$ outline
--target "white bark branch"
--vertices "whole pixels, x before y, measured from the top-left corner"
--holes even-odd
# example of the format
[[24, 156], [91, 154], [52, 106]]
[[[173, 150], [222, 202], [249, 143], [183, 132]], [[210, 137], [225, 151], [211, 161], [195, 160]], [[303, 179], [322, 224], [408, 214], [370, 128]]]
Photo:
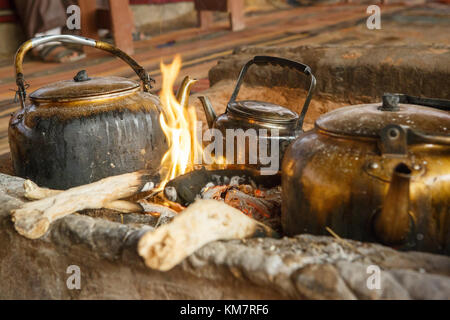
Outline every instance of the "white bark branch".
[[63, 191], [40, 188], [36, 189], [32, 183], [26, 183], [25, 188], [27, 195], [31, 198], [41, 198], [41, 200], [30, 202], [25, 204], [21, 207], [12, 211], [12, 219], [15, 224], [15, 228], [19, 234], [31, 239], [35, 239], [44, 235], [52, 222], [74, 212], [86, 209], [98, 209], [103, 208], [118, 209], [123, 212], [135, 212], [134, 209], [142, 209], [138, 204], [118, 199], [126, 198], [140, 192], [148, 180], [149, 176], [147, 170], [130, 173], [106, 178], [90, 184], [76, 187]]
[[140, 240], [138, 244], [138, 254], [144, 258], [145, 263], [148, 267], [162, 271], [168, 271], [179, 263], [188, 256], [204, 245], [215, 240], [236, 239], [241, 239], [258, 235], [264, 235], [271, 236], [276, 234], [272, 229], [248, 217], [240, 211], [220, 201], [214, 200], [198, 200], [180, 213], [168, 224], [162, 226], [153, 231], [147, 232]]

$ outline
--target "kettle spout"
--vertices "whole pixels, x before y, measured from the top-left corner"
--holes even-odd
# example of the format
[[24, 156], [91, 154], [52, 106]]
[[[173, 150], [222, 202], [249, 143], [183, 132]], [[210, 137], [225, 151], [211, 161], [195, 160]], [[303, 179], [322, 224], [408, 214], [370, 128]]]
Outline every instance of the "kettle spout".
[[183, 80], [180, 87], [177, 92], [176, 96], [177, 100], [183, 108], [187, 108], [188, 106], [189, 97], [192, 86], [198, 81], [197, 79], [193, 79], [188, 76], [186, 76]]
[[406, 164], [400, 163], [395, 167], [389, 187], [388, 192], [385, 198], [381, 211], [377, 213], [374, 219], [374, 230], [377, 237], [382, 243], [389, 245], [399, 245], [405, 242], [411, 230], [411, 222], [413, 222], [413, 218], [409, 211], [410, 183], [412, 171]]
[[200, 96], [198, 97], [202, 104], [206, 117], [206, 118], [208, 125], [209, 128], [212, 128], [214, 122], [217, 117], [215, 112], [209, 99], [207, 96]]

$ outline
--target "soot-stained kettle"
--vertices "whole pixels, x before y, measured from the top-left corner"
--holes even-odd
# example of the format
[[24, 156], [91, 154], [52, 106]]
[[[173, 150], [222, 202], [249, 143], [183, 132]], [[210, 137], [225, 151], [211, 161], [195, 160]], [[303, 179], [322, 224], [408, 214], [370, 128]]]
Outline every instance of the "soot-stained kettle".
[[[200, 96], [199, 98], [203, 106], [209, 128], [220, 130], [224, 139], [223, 148], [226, 148], [226, 134], [227, 129], [240, 130], [241, 128], [244, 132], [250, 129], [254, 129], [258, 139], [265, 140], [264, 143], [267, 148], [265, 155], [273, 153], [272, 140], [276, 142], [279, 159], [277, 159], [280, 164], [286, 147], [302, 132], [303, 122], [316, 84], [316, 80], [309, 66], [298, 62], [278, 57], [266, 56], [255, 56], [242, 67], [236, 85], [228, 103], [224, 114], [217, 116], [209, 99], [205, 96]], [[266, 102], [252, 100], [236, 101], [238, 94], [247, 71], [254, 64], [259, 66], [270, 65], [276, 65], [292, 69], [302, 73], [310, 78], [310, 83], [307, 95], [302, 108], [300, 115], [286, 107]], [[250, 156], [249, 145], [247, 141], [244, 148], [238, 149], [237, 138], [234, 144], [234, 159], [226, 159], [228, 163], [240, 163], [239, 158], [244, 158], [246, 162], [244, 164], [249, 167], [254, 169], [262, 166], [261, 162], [253, 163], [249, 163]], [[264, 136], [259, 135], [260, 129], [266, 129], [268, 134]], [[278, 130], [278, 135], [271, 135], [274, 129]], [[223, 155], [227, 154], [225, 149]]]
[[450, 254], [450, 101], [415, 97], [399, 94], [384, 94], [382, 103], [366, 104], [340, 108], [319, 117], [315, 123], [315, 128], [301, 135], [287, 148], [282, 166], [282, 225], [287, 236], [302, 233], [328, 234], [327, 227], [342, 237], [363, 241], [376, 241], [399, 248]]
[[[71, 35], [42, 36], [26, 41], [17, 51], [15, 61], [17, 92], [20, 102], [20, 108], [10, 119], [8, 134], [14, 171], [19, 176], [30, 179], [43, 186], [58, 189], [64, 189], [92, 182], [105, 177], [143, 169], [157, 169], [163, 156], [167, 149], [167, 143], [159, 121], [160, 114], [163, 110], [159, 98], [150, 93], [152, 78], [140, 65], [124, 52], [108, 43]], [[119, 77], [89, 77], [83, 69], [73, 79], [52, 83], [38, 89], [27, 96], [23, 70], [23, 60], [26, 52], [42, 44], [54, 41], [77, 44], [94, 47], [111, 53], [124, 61], [136, 72], [142, 84], [130, 79]], [[196, 81], [186, 78], [177, 96], [186, 104], [191, 85]]]

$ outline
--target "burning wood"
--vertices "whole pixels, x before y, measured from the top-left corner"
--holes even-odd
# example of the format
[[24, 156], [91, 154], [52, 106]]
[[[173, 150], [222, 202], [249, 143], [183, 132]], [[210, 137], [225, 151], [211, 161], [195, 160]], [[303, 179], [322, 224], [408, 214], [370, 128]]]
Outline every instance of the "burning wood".
[[182, 205], [167, 198], [163, 192], [159, 190], [144, 199], [137, 201], [143, 205], [148, 204], [146, 205], [154, 204], [158, 204], [166, 207], [169, 208], [175, 212], [178, 213], [184, 210], [186, 207]]
[[277, 214], [279, 189], [275, 188], [263, 190], [248, 184], [238, 185], [239, 179], [231, 179], [233, 185], [222, 185], [216, 186], [209, 184], [202, 191], [200, 196], [207, 199], [198, 200], [187, 208], [166, 198], [163, 192], [158, 192], [148, 199], [138, 200], [138, 203], [127, 200], [118, 200], [122, 198], [136, 198], [136, 193], [148, 190], [149, 183], [145, 182], [146, 172], [137, 172], [108, 178], [93, 183], [64, 191], [41, 188], [28, 179], [24, 184], [26, 198], [38, 200], [26, 204], [12, 212], [16, 230], [25, 237], [35, 239], [44, 235], [51, 223], [71, 213], [86, 209], [110, 208], [124, 212], [150, 212], [160, 217], [156, 225], [156, 229], [145, 234], [140, 240], [138, 246], [138, 253], [144, 258], [146, 265], [157, 270], [168, 271], [203, 245], [216, 240], [239, 239], [256, 236], [277, 236], [277, 232], [256, 219], [275, 226], [279, 226], [269, 219], [277, 220], [272, 214]]
[[171, 223], [164, 225], [153, 231], [147, 232], [140, 240], [138, 244], [138, 254], [144, 258], [145, 263], [148, 267], [162, 271], [167, 271], [171, 269], [188, 256], [207, 243], [218, 240], [237, 239], [242, 239], [255, 236], [276, 236], [277, 234], [271, 228], [248, 217], [238, 210], [222, 202], [213, 200], [198, 200], [181, 213], [175, 217]]
[[[123, 213], [143, 213], [150, 214], [154, 216], [158, 216], [163, 215], [172, 217], [186, 208], [185, 207], [177, 203], [170, 201], [163, 197], [161, 192], [157, 192], [150, 195], [150, 199], [145, 197], [149, 185], [151, 186], [155, 185], [150, 182], [145, 185], [139, 194], [126, 198], [128, 200], [115, 200], [104, 204], [101, 208], [113, 210]], [[59, 194], [65, 191], [61, 190], [56, 190], [40, 187], [30, 180], [26, 180], [24, 183], [25, 194], [23, 195], [29, 200], [39, 200]]]
[[[249, 217], [259, 212], [266, 214], [269, 206], [269, 201], [256, 198], [255, 194], [265, 194], [269, 192], [256, 189], [249, 185], [241, 185], [217, 186], [204, 188], [203, 194], [207, 197], [208, 192], [217, 198], [224, 197], [224, 202], [211, 199], [198, 200], [187, 208], [181, 211], [184, 207], [165, 198], [161, 191], [150, 199], [161, 203], [153, 203], [146, 200], [141, 200], [137, 203], [126, 200], [118, 200], [122, 198], [129, 198], [137, 193], [148, 189], [148, 174], [144, 172], [137, 172], [128, 174], [106, 178], [94, 183], [74, 188], [64, 191], [41, 188], [29, 180], [24, 183], [26, 197], [37, 201], [29, 202], [18, 209], [11, 211], [17, 232], [30, 239], [35, 239], [44, 235], [51, 223], [71, 213], [86, 209], [108, 208], [122, 211], [149, 212], [157, 213], [160, 217], [156, 226], [164, 225], [144, 235], [139, 242], [138, 249], [139, 254], [144, 258], [147, 266], [163, 271], [171, 269], [186, 257], [202, 246], [212, 241], [231, 239], [241, 239], [254, 236], [278, 236], [275, 230]], [[248, 208], [247, 216], [241, 212], [244, 207]], [[169, 207], [174, 206], [181, 214]]]
[[280, 186], [268, 189], [257, 188], [256, 184], [237, 184], [239, 180], [238, 177], [233, 177], [230, 181], [230, 185], [214, 185], [212, 182], [207, 184], [201, 191], [197, 198], [206, 199], [211, 199], [223, 201], [227, 204], [239, 210], [247, 216], [270, 226], [275, 230], [281, 231], [281, 190]]

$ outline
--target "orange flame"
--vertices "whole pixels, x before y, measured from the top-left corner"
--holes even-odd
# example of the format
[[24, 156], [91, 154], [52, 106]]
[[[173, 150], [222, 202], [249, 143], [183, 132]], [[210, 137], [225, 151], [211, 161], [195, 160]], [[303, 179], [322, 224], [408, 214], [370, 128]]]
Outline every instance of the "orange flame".
[[[188, 104], [188, 90], [185, 91], [186, 96], [182, 97], [184, 101], [179, 101], [173, 92], [173, 86], [181, 68], [181, 59], [179, 55], [176, 55], [172, 63], [167, 65], [161, 62], [160, 65], [162, 76], [162, 88], [160, 94], [160, 99], [163, 109], [159, 119], [160, 124], [168, 142], [168, 150], [164, 155], [161, 161], [161, 181], [158, 190], [162, 190], [168, 181], [178, 176], [193, 170], [195, 164], [195, 155], [202, 160], [204, 159], [203, 148], [196, 135], [196, 129], [197, 119], [195, 107]], [[220, 165], [226, 165], [226, 161], [224, 157], [218, 157], [213, 159], [214, 163]], [[187, 78], [183, 82], [188, 81], [191, 85], [198, 80]]]
[[168, 150], [164, 155], [161, 161], [162, 175], [162, 180], [159, 188], [163, 188], [168, 181], [192, 169], [192, 165], [194, 162], [194, 152], [197, 148], [201, 148], [195, 134], [195, 127], [197, 120], [195, 108], [191, 106], [184, 106], [178, 101], [173, 92], [173, 86], [177, 78], [181, 65], [181, 59], [178, 54], [170, 65], [166, 65], [161, 62], [160, 66], [163, 78], [160, 98], [164, 112], [160, 114], [160, 124], [168, 142]]

